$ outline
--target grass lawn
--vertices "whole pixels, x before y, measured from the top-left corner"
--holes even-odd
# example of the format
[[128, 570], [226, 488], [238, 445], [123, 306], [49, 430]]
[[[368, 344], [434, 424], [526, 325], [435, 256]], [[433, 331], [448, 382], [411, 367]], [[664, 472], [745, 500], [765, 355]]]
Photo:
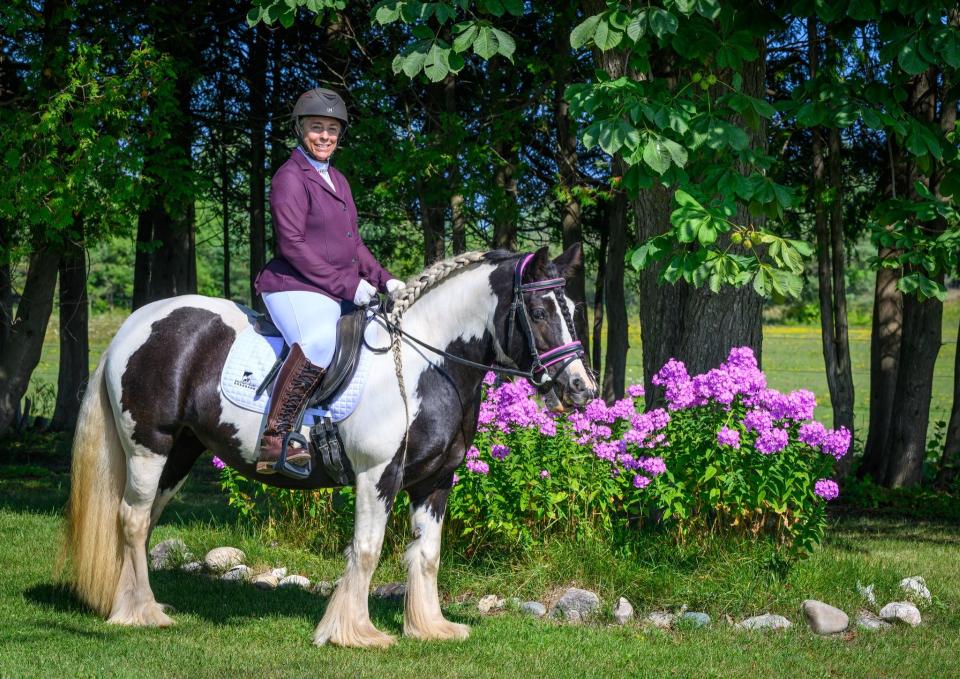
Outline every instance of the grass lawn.
[[[499, 676], [559, 677], [642, 676], [753, 676], [940, 677], [960, 674], [960, 527], [890, 518], [834, 517], [823, 548], [779, 577], [749, 548], [677, 547], [654, 537], [628, 559], [601, 545], [556, 542], [525, 558], [501, 559], [444, 552], [440, 584], [448, 617], [474, 626], [466, 642], [420, 642], [403, 638], [389, 651], [365, 651], [311, 646], [311, 633], [327, 602], [322, 596], [299, 591], [262, 592], [250, 587], [177, 572], [158, 572], [151, 577], [158, 600], [174, 605], [177, 626], [168, 630], [128, 629], [107, 625], [54, 584], [51, 574], [67, 480], [57, 472], [24, 477], [7, 467], [0, 490], [0, 677], [114, 676], [119, 677], [332, 676], [410, 677]], [[344, 564], [337, 549], [321, 552], [274, 543], [236, 522], [216, 489], [213, 473], [202, 463], [183, 491], [170, 505], [152, 540], [180, 536], [196, 554], [225, 543], [243, 548], [253, 568], [284, 565], [315, 580], [337, 578]], [[874, 581], [881, 604], [895, 598], [900, 577], [923, 574], [935, 597], [920, 628], [850, 633], [840, 638], [816, 638], [800, 624], [785, 632], [740, 632], [723, 621], [772, 610], [799, 622], [798, 606], [805, 597], [826, 600], [854, 615], [861, 604], [854, 583]], [[676, 609], [683, 604], [709, 613], [716, 623], [709, 629], [667, 632], [609, 625], [609, 618], [582, 626], [567, 626], [510, 613], [481, 618], [474, 605], [486, 593], [544, 600], [558, 587], [576, 584], [598, 590], [607, 606], [625, 594], [643, 614], [657, 607]], [[402, 580], [403, 518], [395, 515], [375, 584]], [[402, 632], [401, 604], [372, 601], [374, 624], [393, 635]]]

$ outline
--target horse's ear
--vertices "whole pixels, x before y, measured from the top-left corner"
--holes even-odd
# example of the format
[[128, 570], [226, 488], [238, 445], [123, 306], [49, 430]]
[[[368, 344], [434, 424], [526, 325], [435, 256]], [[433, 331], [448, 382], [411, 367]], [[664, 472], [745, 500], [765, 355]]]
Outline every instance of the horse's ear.
[[524, 271], [524, 281], [541, 280], [549, 277], [548, 267], [550, 263], [549, 250], [548, 246], [543, 246], [535, 252], [533, 259], [527, 265]]
[[573, 244], [563, 253], [553, 260], [554, 265], [555, 265], [560, 276], [565, 279], [569, 279], [579, 270], [582, 265], [582, 245], [578, 242]]

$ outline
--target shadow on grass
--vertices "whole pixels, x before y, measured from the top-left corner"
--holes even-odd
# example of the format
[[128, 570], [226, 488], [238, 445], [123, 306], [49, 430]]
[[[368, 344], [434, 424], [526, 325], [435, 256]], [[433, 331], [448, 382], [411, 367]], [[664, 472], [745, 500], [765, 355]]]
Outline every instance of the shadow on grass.
[[[178, 614], [190, 614], [211, 625], [229, 625], [241, 620], [282, 617], [303, 620], [312, 625], [318, 623], [326, 609], [328, 598], [297, 589], [259, 590], [249, 584], [224, 582], [211, 578], [172, 571], [151, 572], [151, 584], [158, 601], [171, 605], [175, 610], [172, 616], [176, 621]], [[25, 590], [24, 597], [34, 604], [59, 613], [79, 613], [94, 619], [100, 618], [66, 587], [53, 584], [40, 584]], [[383, 631], [398, 635], [402, 634], [403, 601], [370, 598], [370, 617], [375, 626]], [[102, 636], [100, 632], [78, 629], [64, 631], [89, 636]], [[455, 614], [450, 616], [453, 621], [470, 624], [477, 621]]]

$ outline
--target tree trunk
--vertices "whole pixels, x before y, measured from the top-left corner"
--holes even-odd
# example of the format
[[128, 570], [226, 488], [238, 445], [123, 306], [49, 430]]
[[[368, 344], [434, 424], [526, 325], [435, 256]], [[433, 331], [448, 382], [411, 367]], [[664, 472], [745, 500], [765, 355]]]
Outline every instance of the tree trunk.
[[[625, 191], [615, 190], [612, 198], [608, 205], [608, 225], [609, 233], [604, 291], [607, 325], [607, 341], [603, 371], [603, 398], [609, 402], [623, 397], [625, 393], [625, 376], [627, 352], [629, 348], [624, 279], [629, 204]], [[615, 158], [613, 164], [615, 175], [622, 176], [624, 167], [619, 158]]]
[[5, 352], [13, 321], [14, 295], [10, 253], [8, 240], [10, 232], [10, 227], [8, 222], [0, 219], [0, 356]]
[[222, 286], [223, 298], [231, 299], [231, 259], [229, 215], [229, 190], [231, 182], [229, 171], [226, 104], [227, 92], [227, 71], [225, 41], [225, 37], [228, 30], [226, 22], [222, 22], [218, 27], [217, 35], [218, 45], [218, 58], [219, 66], [217, 100], [219, 123], [220, 127], [218, 148], [221, 197], [221, 210], [223, 249], [223, 282]]
[[958, 331], [957, 350], [955, 355], [954, 378], [954, 391], [950, 418], [944, 447], [936, 479], [936, 485], [941, 488], [949, 487], [960, 473], [960, 331]]
[[883, 483], [890, 488], [916, 485], [921, 481], [925, 452], [934, 367], [942, 340], [942, 302], [934, 298], [920, 302], [913, 294], [903, 298], [903, 328], [899, 367], [889, 435], [890, 454]]
[[[895, 269], [879, 268], [876, 274], [874, 307], [872, 317], [870, 356], [870, 405], [868, 434], [859, 476], [868, 475], [881, 484], [885, 476], [889, 447], [889, 433], [899, 369], [903, 316], [903, 296], [896, 288], [900, 276]], [[891, 252], [882, 247], [878, 253], [880, 259], [890, 256]]]
[[[563, 197], [563, 213], [561, 222], [563, 250], [576, 243], [583, 245], [582, 212], [580, 202], [575, 192], [578, 181], [577, 165], [578, 161], [576, 132], [569, 114], [569, 105], [563, 97], [564, 82], [558, 82], [554, 95], [554, 118], [557, 135], [557, 162], [560, 186]], [[586, 357], [590, 357], [590, 352], [585, 299], [585, 267], [581, 267], [574, 277], [567, 282], [566, 292], [576, 306], [573, 316], [574, 325], [578, 336], [583, 345]]]
[[495, 194], [492, 201], [493, 215], [494, 247], [513, 250], [517, 247], [518, 207], [517, 184], [515, 176], [517, 158], [516, 154], [517, 150], [515, 145], [509, 140], [499, 140], [494, 143], [494, 148], [497, 158], [495, 162], [494, 177]]
[[20, 402], [27, 390], [30, 377], [40, 359], [44, 337], [52, 309], [60, 258], [60, 254], [50, 248], [38, 246], [31, 255], [25, 284], [17, 309], [6, 350], [0, 357], [0, 438], [5, 437], [14, 425]]
[[[417, 181], [418, 195], [421, 211], [421, 223], [424, 239], [424, 263], [426, 267], [445, 258], [446, 249], [444, 229], [446, 207], [449, 203], [446, 180], [441, 176], [434, 175], [430, 176], [420, 176]], [[444, 84], [432, 84], [428, 86], [427, 109], [424, 114], [426, 119], [424, 127], [427, 145], [435, 149], [443, 148], [442, 136], [444, 131], [440, 119], [446, 108], [446, 93]]]
[[[450, 148], [449, 154], [452, 161], [447, 168], [449, 183], [451, 222], [451, 239], [453, 254], [460, 254], [466, 251], [466, 216], [464, 212], [464, 200], [459, 167], [459, 158], [458, 149]], [[444, 81], [445, 107], [448, 121], [453, 119], [457, 115], [456, 80], [452, 75], [448, 75]], [[449, 139], [453, 138], [452, 135], [444, 135]]]
[[250, 266], [249, 277], [251, 302], [253, 307], [259, 311], [266, 311], [263, 303], [255, 289], [255, 279], [266, 262], [265, 191], [265, 136], [266, 114], [265, 104], [266, 76], [266, 31], [261, 23], [250, 32], [249, 97], [250, 161], [250, 200], [249, 209]]
[[[812, 179], [814, 190], [814, 208], [817, 245], [819, 296], [822, 350], [833, 411], [833, 427], [838, 428], [844, 426], [853, 434], [853, 415], [854, 397], [848, 336], [845, 291], [845, 266], [839, 131], [835, 128], [829, 129], [829, 161], [831, 192], [831, 202], [829, 214], [825, 203], [826, 169], [823, 140], [824, 128], [812, 128]], [[819, 71], [819, 57], [817, 19], [810, 17], [807, 25], [810, 78], [816, 78]], [[849, 471], [852, 456], [847, 455], [837, 466], [837, 473], [842, 476]]]
[[601, 218], [597, 220], [598, 224], [597, 228], [600, 233], [600, 245], [598, 251], [598, 261], [593, 304], [593, 346], [592, 367], [598, 376], [602, 363], [601, 357], [602, 345], [602, 332], [604, 317], [604, 290], [606, 283], [606, 255], [609, 238], [609, 232], [603, 216], [605, 211], [599, 206], [595, 210]]
[[[80, 405], [89, 377], [88, 302], [86, 286], [87, 278], [86, 251], [83, 243], [72, 241], [66, 244], [59, 266], [59, 299], [60, 355], [56, 406], [50, 426], [53, 431], [72, 431], [76, 425]], [[77, 225], [77, 232], [82, 234], [82, 222]]]

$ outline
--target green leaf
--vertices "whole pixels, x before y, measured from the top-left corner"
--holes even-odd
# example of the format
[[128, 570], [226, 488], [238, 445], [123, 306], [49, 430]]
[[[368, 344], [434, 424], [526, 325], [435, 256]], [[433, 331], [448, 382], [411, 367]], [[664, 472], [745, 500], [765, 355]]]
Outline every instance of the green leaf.
[[649, 11], [649, 22], [651, 31], [659, 38], [663, 38], [670, 34], [676, 33], [678, 28], [678, 21], [676, 16], [666, 10], [658, 8], [651, 8]]
[[645, 33], [647, 25], [647, 9], [642, 9], [636, 12], [627, 26], [626, 31], [628, 36], [632, 41], [637, 42], [642, 38]]
[[[456, 52], [461, 53], [466, 51], [473, 45], [474, 41], [478, 35], [480, 30], [476, 23], [471, 22], [468, 24], [463, 24], [457, 25], [463, 27], [454, 40], [453, 44], [453, 48]], [[454, 31], [457, 32], [457, 27], [454, 27]]]
[[600, 15], [594, 15], [589, 17], [573, 29], [570, 38], [570, 44], [573, 49], [578, 49], [586, 44], [593, 38], [600, 20]]
[[708, 465], [706, 469], [704, 474], [703, 481], [708, 481], [715, 476], [718, 470], [717, 470], [716, 466], [712, 465]]
[[928, 65], [918, 53], [916, 40], [912, 40], [904, 44], [897, 56], [897, 60], [903, 70], [910, 75], [915, 75], [921, 73], [927, 69]]
[[498, 52], [512, 62], [514, 53], [516, 48], [516, 44], [513, 38], [508, 33], [496, 28], [491, 28], [492, 31], [496, 38], [498, 45]]
[[661, 175], [670, 167], [670, 155], [665, 146], [656, 139], [650, 139], [644, 147], [642, 156], [645, 163], [656, 172]]
[[598, 49], [602, 51], [607, 51], [616, 47], [621, 41], [623, 36], [622, 32], [610, 26], [608, 22], [601, 20], [593, 37], [594, 42]]
[[258, 23], [261, 19], [263, 15], [264, 11], [262, 7], [254, 7], [249, 10], [246, 18], [249, 26], [253, 26]]
[[433, 82], [438, 82], [444, 79], [449, 72], [449, 67], [447, 57], [450, 48], [444, 49], [435, 44], [427, 54], [423, 64], [424, 74]]
[[375, 15], [375, 19], [379, 24], [383, 25], [391, 23], [400, 18], [400, 2], [397, 0], [393, 0], [382, 4], [376, 9]]
[[491, 27], [485, 26], [480, 29], [479, 34], [473, 44], [473, 51], [484, 60], [488, 60], [498, 53], [499, 45], [496, 36]]
[[851, 0], [847, 13], [849, 17], [858, 21], [868, 21], [880, 18], [874, 0]]

